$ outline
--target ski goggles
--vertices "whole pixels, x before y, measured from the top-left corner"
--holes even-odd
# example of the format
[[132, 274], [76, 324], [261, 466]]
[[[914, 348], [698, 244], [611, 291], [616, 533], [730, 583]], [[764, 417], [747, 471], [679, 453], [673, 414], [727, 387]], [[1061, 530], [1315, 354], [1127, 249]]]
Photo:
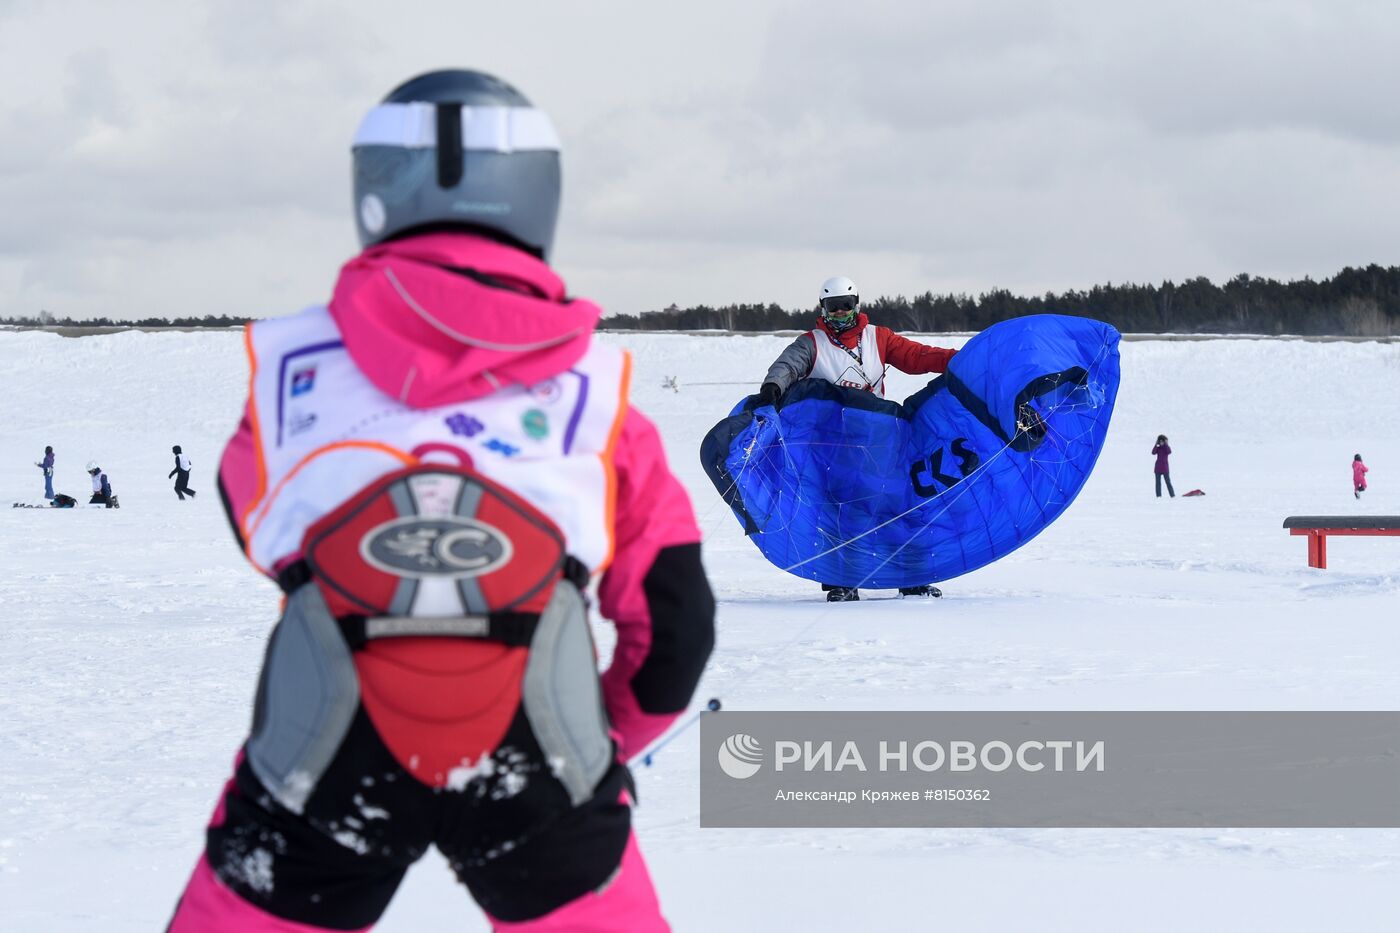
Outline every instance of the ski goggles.
[[821, 306], [824, 314], [830, 316], [841, 316], [855, 311], [858, 305], [858, 297], [854, 295], [839, 295], [821, 298]]

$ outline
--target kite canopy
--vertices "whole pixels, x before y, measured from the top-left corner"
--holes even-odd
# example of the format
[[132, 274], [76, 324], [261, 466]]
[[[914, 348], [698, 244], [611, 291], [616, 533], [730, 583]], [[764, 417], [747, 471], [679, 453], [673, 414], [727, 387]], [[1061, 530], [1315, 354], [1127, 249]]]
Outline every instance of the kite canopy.
[[820, 380], [799, 381], [774, 405], [761, 405], [751, 396], [708, 433], [701, 445], [701, 464], [763, 555], [776, 566], [802, 577], [833, 585], [884, 588], [914, 586], [953, 578], [1005, 556], [1038, 534], [1069, 506], [1089, 476], [1103, 444], [1119, 384], [1118, 332], [1108, 324], [1077, 317], [1040, 315], [999, 322], [971, 339], [951, 360], [948, 370], [900, 404]]

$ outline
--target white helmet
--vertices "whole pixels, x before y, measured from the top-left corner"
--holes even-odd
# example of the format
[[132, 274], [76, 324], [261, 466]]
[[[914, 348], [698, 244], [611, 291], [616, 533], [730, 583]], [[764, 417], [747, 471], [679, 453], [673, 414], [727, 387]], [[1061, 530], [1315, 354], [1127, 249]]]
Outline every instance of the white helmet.
[[94, 473], [99, 471], [100, 467], [96, 461], [89, 461], [86, 466], [86, 471], [89, 473]]
[[847, 329], [856, 323], [856, 311], [859, 301], [856, 284], [850, 278], [843, 276], [828, 278], [822, 285], [819, 295], [819, 301], [822, 317], [839, 330]]
[[858, 299], [858, 290], [853, 280], [844, 276], [836, 276], [823, 281], [819, 295], [819, 302], [824, 303], [828, 297], [849, 295]]

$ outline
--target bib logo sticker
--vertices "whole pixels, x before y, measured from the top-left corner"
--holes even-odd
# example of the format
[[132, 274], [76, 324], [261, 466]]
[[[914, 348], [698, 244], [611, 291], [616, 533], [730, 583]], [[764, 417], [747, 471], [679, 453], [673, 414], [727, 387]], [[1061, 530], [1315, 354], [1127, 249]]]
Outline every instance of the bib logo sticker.
[[470, 438], [484, 430], [484, 424], [476, 418], [459, 412], [444, 419], [444, 423], [454, 435], [464, 436]]
[[855, 367], [848, 366], [835, 381], [837, 385], [874, 393], [877, 387], [868, 381], [865, 373]]
[[512, 457], [520, 453], [520, 448], [496, 438], [492, 438], [485, 443], [485, 448], [499, 454], [504, 457]]
[[377, 569], [397, 576], [416, 578], [464, 578], [484, 575], [506, 564], [512, 557], [513, 547], [509, 538], [497, 528], [476, 520], [453, 516], [433, 518], [407, 517], [387, 522], [371, 530], [360, 541], [360, 553], [364, 560]]
[[551, 405], [558, 401], [562, 395], [562, 388], [557, 379], [553, 378], [529, 387], [528, 391], [532, 397], [544, 404]]
[[539, 441], [548, 436], [550, 430], [547, 415], [541, 409], [530, 409], [524, 413], [521, 420], [524, 431], [530, 438]]
[[295, 372], [292, 377], [290, 394], [294, 397], [309, 393], [314, 389], [316, 373], [315, 366]]
[[313, 428], [317, 421], [317, 415], [311, 412], [292, 411], [290, 417], [289, 434], [293, 436], [299, 435]]
[[752, 777], [762, 767], [763, 753], [761, 744], [753, 737], [744, 733], [737, 733], [726, 739], [719, 749], [718, 754], [719, 765], [726, 775], [732, 778], [742, 780]]

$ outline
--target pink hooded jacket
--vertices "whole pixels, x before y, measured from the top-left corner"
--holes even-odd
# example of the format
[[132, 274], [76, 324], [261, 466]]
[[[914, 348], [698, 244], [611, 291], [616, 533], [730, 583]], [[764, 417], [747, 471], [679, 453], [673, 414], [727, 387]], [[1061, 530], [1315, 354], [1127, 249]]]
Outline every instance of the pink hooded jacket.
[[1366, 484], [1365, 475], [1369, 470], [1362, 461], [1355, 460], [1352, 462], [1353, 476], [1353, 485], [1357, 488], [1365, 488]]
[[[563, 282], [544, 262], [520, 250], [478, 236], [453, 232], [422, 235], [372, 246], [343, 266], [328, 308], [356, 365], [377, 388], [413, 408], [427, 408], [479, 397], [513, 384], [534, 385], [567, 370], [585, 354], [602, 311], [589, 301], [567, 299]], [[698, 559], [699, 532], [687, 494], [669, 470], [657, 429], [640, 412], [628, 407], [615, 448], [616, 496], [613, 559], [599, 585], [600, 612], [615, 624], [618, 637], [611, 666], [602, 676], [604, 698], [623, 759], [635, 755], [667, 728], [685, 706], [712, 644], [712, 598]], [[254, 435], [246, 412], [220, 463], [220, 487], [230, 516], [242, 516], [256, 491]]]

